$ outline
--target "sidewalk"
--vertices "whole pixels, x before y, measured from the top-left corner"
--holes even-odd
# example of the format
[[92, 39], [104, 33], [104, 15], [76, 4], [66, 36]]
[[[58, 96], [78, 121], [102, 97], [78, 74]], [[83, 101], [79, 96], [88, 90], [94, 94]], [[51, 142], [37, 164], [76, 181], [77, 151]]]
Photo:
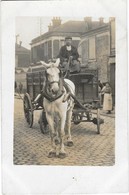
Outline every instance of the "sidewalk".
[[[112, 112], [111, 110], [111, 114], [107, 114], [107, 111], [104, 111], [101, 107], [100, 112], [100, 114], [103, 116], [112, 117], [110, 118], [115, 118], [115, 107]], [[96, 114], [97, 112], [97, 110], [91, 110], [93, 111], [91, 112]]]

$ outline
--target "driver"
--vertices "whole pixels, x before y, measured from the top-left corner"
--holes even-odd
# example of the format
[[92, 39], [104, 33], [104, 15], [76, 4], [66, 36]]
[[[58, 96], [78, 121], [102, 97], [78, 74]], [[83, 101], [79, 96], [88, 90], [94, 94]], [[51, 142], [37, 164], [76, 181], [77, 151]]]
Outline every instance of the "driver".
[[78, 59], [79, 57], [79, 55], [77, 51], [76, 46], [75, 48], [72, 44], [72, 37], [66, 37], [65, 40], [66, 45], [65, 43], [65, 45], [61, 47], [58, 57], [59, 59], [60, 57], [61, 69], [62, 67], [64, 71], [69, 71], [71, 73], [76, 73], [80, 71], [80, 63]]

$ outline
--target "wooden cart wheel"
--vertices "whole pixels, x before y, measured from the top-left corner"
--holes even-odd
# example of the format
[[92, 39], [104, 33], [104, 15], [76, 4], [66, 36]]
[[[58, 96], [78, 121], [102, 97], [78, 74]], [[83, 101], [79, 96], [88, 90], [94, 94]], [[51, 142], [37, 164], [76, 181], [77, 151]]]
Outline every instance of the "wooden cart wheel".
[[100, 134], [100, 109], [98, 107], [97, 112], [97, 133]]
[[43, 110], [40, 114], [39, 125], [40, 125], [40, 129], [43, 134], [46, 134], [48, 131], [48, 123], [46, 117], [46, 115], [44, 111]]
[[31, 128], [33, 124], [33, 108], [32, 103], [30, 97], [28, 93], [27, 92], [24, 96], [23, 103], [24, 109], [24, 113], [26, 121], [29, 127]]
[[78, 125], [81, 121], [82, 120], [82, 116], [76, 115], [78, 114], [74, 114], [73, 116], [73, 120], [74, 124]]

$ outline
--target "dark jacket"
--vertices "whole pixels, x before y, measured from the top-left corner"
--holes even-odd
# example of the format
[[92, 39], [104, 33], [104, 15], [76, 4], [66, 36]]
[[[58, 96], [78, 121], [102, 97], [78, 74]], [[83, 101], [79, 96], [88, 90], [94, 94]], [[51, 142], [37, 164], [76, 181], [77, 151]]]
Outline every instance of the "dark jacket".
[[63, 62], [65, 58], [66, 59], [69, 60], [69, 57], [72, 56], [73, 56], [73, 60], [78, 60], [79, 56], [79, 55], [76, 48], [75, 47], [71, 45], [71, 51], [69, 51], [66, 49], [66, 45], [62, 46], [59, 53], [58, 58], [60, 58], [60, 61]]

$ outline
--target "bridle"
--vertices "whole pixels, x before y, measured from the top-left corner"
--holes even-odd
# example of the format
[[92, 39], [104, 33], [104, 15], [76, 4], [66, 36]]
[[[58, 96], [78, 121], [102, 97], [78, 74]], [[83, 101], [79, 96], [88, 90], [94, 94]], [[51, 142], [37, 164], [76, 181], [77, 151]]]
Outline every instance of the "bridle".
[[[42, 91], [43, 96], [48, 100], [51, 102], [54, 101], [59, 98], [63, 95], [65, 91], [63, 85], [63, 79], [61, 70], [60, 70], [56, 64], [56, 66], [52, 66], [47, 64], [44, 62], [41, 63], [44, 65], [44, 66], [46, 70], [45, 71], [45, 76], [46, 80], [45, 78]], [[54, 69], [54, 67], [59, 69], [59, 76], [58, 81], [57, 78], [49, 79], [48, 74], [49, 76], [49, 72], [48, 69], [50, 68], [53, 67]], [[59, 88], [59, 89], [56, 94], [56, 92], [53, 93], [53, 87], [52, 85], [54, 84], [58, 84]], [[56, 63], [59, 64], [59, 62]]]
[[50, 87], [51, 85], [57, 83], [59, 86], [60, 81], [60, 77], [58, 81], [55, 80], [51, 81], [48, 80], [47, 74], [46, 73], [47, 83]]
[[55, 83], [59, 84], [59, 81], [50, 81], [52, 82], [48, 81], [49, 86], [50, 85]]
[[[46, 85], [45, 90], [47, 94], [48, 91], [48, 95], [52, 96], [50, 95], [55, 96], [56, 95], [57, 96], [61, 94], [62, 92], [62, 87], [63, 89], [62, 85], [63, 87], [62, 83], [63, 83], [62, 77], [59, 71], [59, 77], [49, 79], [49, 72], [48, 74], [46, 70]], [[53, 90], [53, 84], [57, 84], [59, 88], [59, 89], [56, 94]]]

